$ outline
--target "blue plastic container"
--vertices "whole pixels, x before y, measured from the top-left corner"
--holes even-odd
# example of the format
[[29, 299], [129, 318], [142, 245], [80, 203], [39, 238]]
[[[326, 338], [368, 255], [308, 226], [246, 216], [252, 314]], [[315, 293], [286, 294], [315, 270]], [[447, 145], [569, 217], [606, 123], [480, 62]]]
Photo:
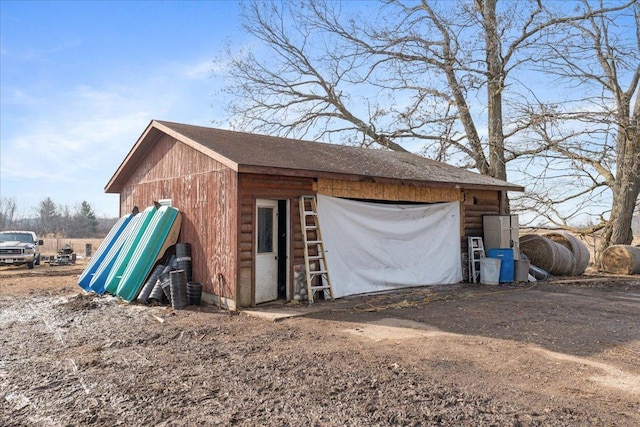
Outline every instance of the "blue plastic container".
[[501, 259], [500, 271], [499, 280], [500, 283], [510, 283], [514, 281], [514, 253], [512, 248], [498, 248], [494, 249], [489, 249], [487, 252], [487, 256], [490, 258], [497, 258]]

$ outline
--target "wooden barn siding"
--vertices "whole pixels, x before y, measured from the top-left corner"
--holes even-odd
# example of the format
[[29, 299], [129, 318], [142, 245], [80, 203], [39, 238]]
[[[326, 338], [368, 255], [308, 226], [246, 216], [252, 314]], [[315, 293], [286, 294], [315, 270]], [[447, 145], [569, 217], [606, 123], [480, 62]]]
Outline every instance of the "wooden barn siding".
[[[248, 306], [254, 304], [254, 278], [253, 274], [254, 246], [255, 203], [256, 199], [274, 199], [281, 200], [286, 199], [290, 200], [290, 210], [291, 228], [293, 232], [289, 234], [289, 243], [292, 254], [292, 259], [288, 265], [304, 264], [304, 250], [301, 231], [298, 201], [298, 197], [302, 195], [313, 194], [313, 178], [302, 178], [255, 174], [239, 174], [239, 202], [240, 208], [239, 229], [240, 279], [239, 302], [241, 306]], [[293, 272], [291, 267], [289, 280], [291, 288], [293, 281], [292, 276]]]
[[[214, 160], [167, 136], [160, 140], [130, 178], [121, 193], [121, 212], [128, 212], [136, 205], [143, 209], [150, 205], [154, 200], [168, 198], [172, 199], [172, 204], [182, 212], [182, 223], [179, 241], [192, 244], [193, 280], [202, 282], [204, 291], [235, 300], [237, 264], [236, 260], [237, 236], [236, 230], [237, 180], [235, 172]], [[224, 281], [218, 281], [218, 273], [223, 275]], [[220, 283], [224, 283], [224, 288], [220, 288]]]
[[[465, 190], [465, 199], [462, 206], [463, 210], [464, 235], [472, 237], [478, 236], [483, 237], [483, 215], [496, 215], [500, 214], [500, 196], [498, 191], [480, 190]], [[465, 249], [466, 247], [466, 238], [465, 240]]]
[[440, 202], [462, 201], [462, 193], [460, 189], [447, 187], [432, 187], [410, 183], [386, 183], [355, 181], [324, 179], [320, 178], [317, 183], [317, 192], [328, 196], [358, 199], [364, 199], [377, 200], [433, 203]]
[[500, 192], [489, 190], [465, 190], [465, 197], [462, 206], [462, 224], [463, 228], [461, 236], [461, 243], [463, 266], [463, 278], [468, 281], [468, 246], [467, 237], [483, 237], [483, 215], [495, 215], [500, 214], [501, 210], [500, 201]]

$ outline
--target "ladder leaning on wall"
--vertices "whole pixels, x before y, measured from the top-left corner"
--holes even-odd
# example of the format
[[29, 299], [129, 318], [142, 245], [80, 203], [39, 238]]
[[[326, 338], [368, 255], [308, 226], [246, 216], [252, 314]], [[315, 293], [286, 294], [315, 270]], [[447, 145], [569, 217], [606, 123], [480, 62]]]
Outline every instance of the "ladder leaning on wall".
[[333, 301], [333, 293], [320, 226], [318, 218], [316, 197], [312, 195], [304, 195], [299, 197], [299, 204], [302, 236], [303, 235], [305, 266], [307, 290], [309, 305], [314, 302], [315, 293], [321, 291]]
[[480, 260], [486, 256], [484, 248], [483, 241], [481, 237], [468, 237], [468, 252], [469, 274], [469, 281], [472, 283], [478, 283], [480, 280]]

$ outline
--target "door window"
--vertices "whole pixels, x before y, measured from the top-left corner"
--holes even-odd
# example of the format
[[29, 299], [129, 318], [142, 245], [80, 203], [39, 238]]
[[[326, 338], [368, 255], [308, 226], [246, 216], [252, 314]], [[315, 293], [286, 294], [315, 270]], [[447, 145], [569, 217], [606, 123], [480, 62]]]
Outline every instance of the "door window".
[[273, 252], [273, 216], [274, 209], [270, 207], [258, 207], [258, 222], [257, 245], [257, 253], [268, 253]]

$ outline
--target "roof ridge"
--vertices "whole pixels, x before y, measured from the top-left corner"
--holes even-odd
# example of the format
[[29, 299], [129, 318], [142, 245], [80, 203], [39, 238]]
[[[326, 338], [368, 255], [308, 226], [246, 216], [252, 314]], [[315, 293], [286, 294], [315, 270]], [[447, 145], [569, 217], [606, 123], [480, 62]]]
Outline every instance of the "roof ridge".
[[117, 188], [116, 182], [121, 183], [132, 173], [135, 166], [135, 159], [141, 159], [164, 135], [175, 139], [238, 173], [257, 173], [275, 175], [343, 179], [377, 179], [392, 180], [450, 187], [487, 188], [515, 191], [523, 191], [523, 187], [409, 152], [399, 152], [386, 149], [374, 149], [334, 143], [289, 138], [159, 120], [152, 120], [108, 184], [106, 189]]

